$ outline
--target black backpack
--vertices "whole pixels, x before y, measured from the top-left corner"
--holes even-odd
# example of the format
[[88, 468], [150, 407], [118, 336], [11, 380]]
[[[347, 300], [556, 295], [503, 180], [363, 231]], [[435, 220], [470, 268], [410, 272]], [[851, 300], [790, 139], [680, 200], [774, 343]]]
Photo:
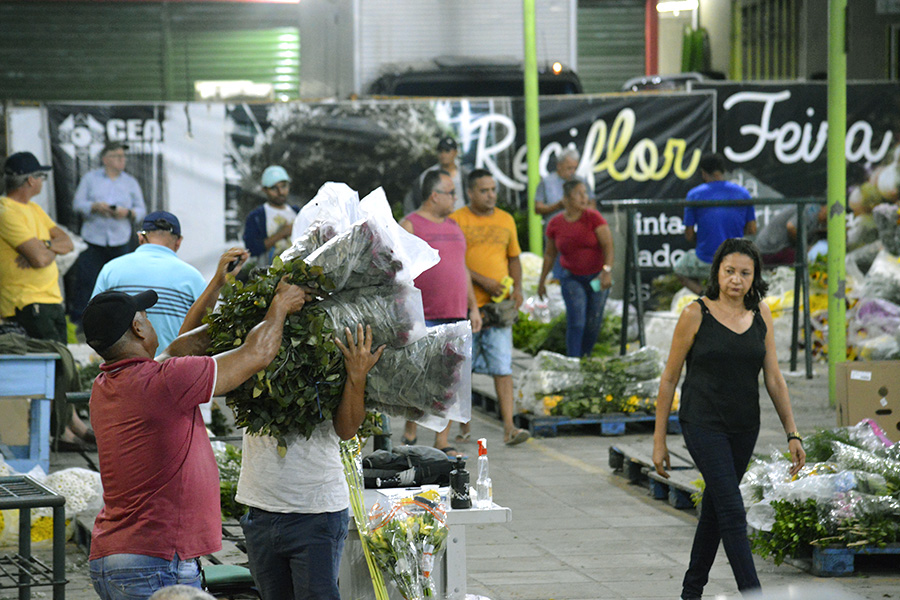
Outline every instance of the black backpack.
[[378, 450], [362, 458], [364, 484], [366, 488], [405, 487], [433, 484], [449, 486], [449, 475], [455, 465], [444, 452], [429, 446], [399, 446], [390, 451]]

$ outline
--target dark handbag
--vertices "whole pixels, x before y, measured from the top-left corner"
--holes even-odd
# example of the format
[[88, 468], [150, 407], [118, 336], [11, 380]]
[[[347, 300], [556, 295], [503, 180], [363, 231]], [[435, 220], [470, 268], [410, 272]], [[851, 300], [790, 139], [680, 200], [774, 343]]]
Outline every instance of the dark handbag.
[[518, 310], [513, 299], [506, 299], [500, 302], [489, 302], [480, 308], [483, 327], [510, 327], [517, 321], [519, 314]]

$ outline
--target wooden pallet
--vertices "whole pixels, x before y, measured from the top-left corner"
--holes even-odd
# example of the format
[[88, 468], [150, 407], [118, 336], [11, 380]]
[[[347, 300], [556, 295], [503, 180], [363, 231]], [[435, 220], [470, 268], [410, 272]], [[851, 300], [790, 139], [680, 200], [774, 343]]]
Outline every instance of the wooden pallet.
[[900, 544], [890, 544], [883, 548], [876, 546], [864, 546], [852, 548], [840, 547], [824, 547], [814, 546], [812, 552], [812, 561], [810, 567], [811, 573], [817, 576], [848, 576], [853, 574], [855, 569], [855, 558], [859, 555], [900, 555]]
[[[549, 416], [540, 416], [521, 413], [516, 416], [517, 425], [528, 429], [534, 436], [551, 437], [557, 437], [560, 427], [583, 426], [599, 426], [601, 435], [625, 435], [628, 424], [643, 423], [653, 425], [656, 416], [643, 414], [639, 415], [622, 413], [598, 415], [585, 415], [581, 417]], [[668, 420], [667, 429], [668, 433], [680, 433], [680, 425], [677, 415], [671, 415]]]
[[700, 491], [694, 482], [701, 478], [700, 472], [694, 469], [672, 470], [668, 472], [669, 478], [664, 478], [654, 470], [648, 470], [648, 475], [651, 494], [654, 498], [668, 501], [671, 506], [680, 509], [695, 509], [692, 495]]
[[[609, 450], [609, 466], [617, 471], [621, 471], [630, 482], [640, 484], [650, 488], [648, 472], [656, 472], [652, 460], [652, 441], [633, 444], [613, 444]], [[680, 455], [670, 451], [670, 465], [673, 472], [695, 469], [693, 463], [684, 457]]]

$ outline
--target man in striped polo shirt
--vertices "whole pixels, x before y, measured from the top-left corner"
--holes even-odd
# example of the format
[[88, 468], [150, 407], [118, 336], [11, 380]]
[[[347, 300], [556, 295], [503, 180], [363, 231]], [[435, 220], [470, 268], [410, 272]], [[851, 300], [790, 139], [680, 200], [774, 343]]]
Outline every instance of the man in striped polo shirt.
[[92, 297], [104, 291], [118, 291], [133, 295], [149, 289], [155, 290], [159, 297], [158, 303], [145, 311], [158, 336], [159, 348], [164, 349], [175, 339], [189, 309], [206, 287], [206, 283], [198, 270], [175, 255], [183, 240], [179, 219], [170, 212], [158, 211], [146, 215], [138, 235], [140, 245], [135, 251], [108, 262], [101, 270], [92, 293]]

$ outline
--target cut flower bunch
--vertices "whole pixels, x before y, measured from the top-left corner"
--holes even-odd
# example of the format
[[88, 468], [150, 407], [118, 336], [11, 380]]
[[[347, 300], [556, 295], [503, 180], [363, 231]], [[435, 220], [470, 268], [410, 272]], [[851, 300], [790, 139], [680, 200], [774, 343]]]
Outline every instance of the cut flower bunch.
[[366, 399], [367, 409], [413, 418], [456, 418], [455, 406], [466, 393], [471, 356], [471, 331], [468, 324], [426, 329], [421, 298], [411, 279], [437, 262], [437, 252], [394, 222], [385, 195], [379, 190], [362, 200], [344, 184], [326, 184], [317, 197], [303, 208], [297, 220], [308, 224], [299, 234], [295, 223], [295, 243], [265, 271], [255, 271], [246, 283], [232, 282], [224, 288], [219, 310], [207, 316], [213, 354], [240, 346], [251, 329], [263, 318], [279, 281], [286, 276], [291, 283], [310, 288], [323, 299], [308, 301], [301, 311], [287, 317], [281, 347], [272, 363], [226, 396], [237, 426], [246, 428], [248, 433], [274, 436], [284, 449], [286, 436], [297, 432], [308, 438], [318, 423], [332, 419], [341, 396], [346, 375], [341, 354], [333, 339], [348, 327], [354, 332], [358, 323], [373, 326], [373, 348], [385, 344], [387, 349], [369, 374]]

